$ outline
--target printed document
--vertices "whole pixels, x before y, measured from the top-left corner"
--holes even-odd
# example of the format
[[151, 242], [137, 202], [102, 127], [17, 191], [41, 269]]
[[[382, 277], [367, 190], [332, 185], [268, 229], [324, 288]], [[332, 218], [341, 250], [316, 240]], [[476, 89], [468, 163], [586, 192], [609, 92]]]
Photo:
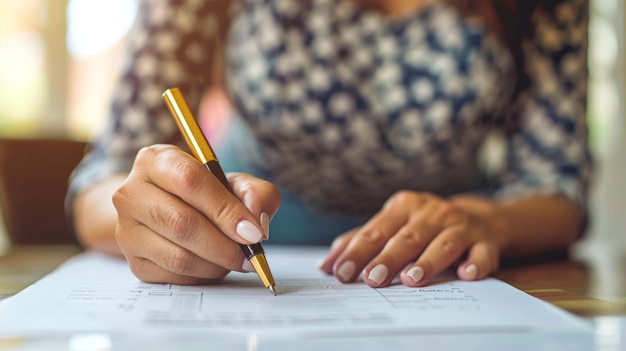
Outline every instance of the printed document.
[[124, 260], [93, 252], [82, 253], [70, 259], [53, 272], [17, 295], [0, 302], [0, 337], [88, 333], [105, 333], [109, 335], [142, 336], [151, 335], [150, 340], [161, 340], [167, 335], [184, 339], [205, 338], [236, 341], [244, 340], [249, 347], [251, 334], [255, 340], [295, 340], [338, 339], [372, 337], [455, 335], [511, 335], [539, 333], [571, 333], [575, 335], [589, 335], [589, 325], [582, 320], [494, 278], [473, 282], [459, 281], [451, 272], [443, 274], [425, 288], [409, 288], [397, 283], [389, 287], [378, 289], [370, 288], [360, 280], [351, 284], [344, 284], [318, 270], [316, 262], [325, 255], [327, 248], [314, 248], [267, 246], [266, 256], [276, 281], [277, 297], [265, 288], [256, 274], [231, 273], [222, 281], [214, 285], [188, 286], [143, 283], [134, 276]]

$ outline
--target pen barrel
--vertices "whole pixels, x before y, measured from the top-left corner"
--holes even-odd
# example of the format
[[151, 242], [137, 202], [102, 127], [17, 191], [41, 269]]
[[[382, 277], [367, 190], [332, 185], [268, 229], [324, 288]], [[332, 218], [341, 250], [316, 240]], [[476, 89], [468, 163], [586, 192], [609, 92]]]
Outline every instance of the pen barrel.
[[230, 187], [227, 179], [219, 163], [216, 159], [208, 161], [209, 162], [205, 163], [205, 167], [218, 179], [225, 188], [232, 192], [231, 187]]
[[268, 263], [264, 254], [257, 254], [249, 259], [249, 261], [263, 282], [266, 288], [270, 288], [270, 290], [275, 294], [275, 290], [271, 287], [275, 286], [275, 282], [270, 271]]
[[[218, 161], [216, 160], [212, 160], [205, 163], [205, 167], [220, 181], [225, 188], [232, 192], [227, 179]], [[248, 260], [255, 256], [259, 254], [263, 254], [264, 252], [263, 248], [260, 243], [255, 243], [257, 244], [241, 245], [240, 246], [245, 256]]]
[[264, 250], [260, 243], [255, 243], [257, 244], [241, 245], [240, 246], [241, 248], [246, 258], [246, 259], [250, 260], [253, 257], [260, 254], [264, 254]]

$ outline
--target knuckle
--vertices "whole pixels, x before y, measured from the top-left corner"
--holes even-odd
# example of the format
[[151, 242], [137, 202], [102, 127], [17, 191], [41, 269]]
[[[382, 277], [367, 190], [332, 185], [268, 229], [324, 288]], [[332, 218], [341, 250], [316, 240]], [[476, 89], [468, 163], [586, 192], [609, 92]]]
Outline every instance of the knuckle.
[[164, 260], [164, 264], [168, 270], [175, 273], [186, 274], [190, 273], [193, 268], [193, 261], [190, 254], [185, 250], [180, 247], [176, 246], [170, 249], [166, 256]]
[[463, 230], [465, 230], [469, 229], [471, 222], [471, 218], [469, 214], [468, 213], [462, 210], [458, 209], [453, 211], [448, 216], [455, 220], [453, 222], [448, 225], [452, 226], [457, 227]]
[[133, 202], [137, 200], [138, 197], [136, 196], [138, 185], [135, 181], [135, 184], [133, 180], [130, 176], [124, 183], [115, 190], [111, 196], [112, 203], [119, 213], [121, 209], [132, 207]]
[[468, 221], [467, 213], [455, 204], [451, 202], [446, 201], [442, 201], [439, 205], [438, 210], [439, 215], [437, 217], [439, 218], [449, 225], [456, 224], [462, 225], [466, 225]]
[[398, 206], [405, 207], [409, 205], [412, 206], [422, 206], [426, 203], [434, 200], [441, 201], [438, 197], [429, 193], [420, 192], [412, 190], [405, 190], [396, 191], [388, 200], [385, 204], [385, 207], [394, 206]]
[[228, 201], [215, 199], [213, 202], [213, 213], [215, 222], [224, 223], [238, 223], [237, 216], [238, 205], [232, 201]]
[[392, 195], [391, 200], [394, 203], [400, 203], [400, 204], [412, 201], [418, 200], [420, 199], [422, 195], [416, 192], [407, 190], [401, 190], [399, 191], [398, 191]]
[[441, 212], [444, 216], [456, 216], [460, 214], [459, 208], [454, 204], [450, 202], [444, 201], [440, 203], [439, 208]]
[[385, 243], [386, 241], [386, 237], [383, 232], [379, 229], [368, 229], [370, 230], [365, 230], [361, 232], [359, 236], [359, 240], [367, 243], [373, 245], [381, 245]]
[[137, 152], [129, 178], [130, 179], [135, 178], [141, 181], [142, 179], [147, 180], [151, 178], [152, 171], [156, 168], [161, 171], [165, 169], [169, 170], [175, 167], [176, 163], [180, 163], [176, 146], [171, 145], [154, 144], [156, 145], [144, 146]]
[[172, 166], [173, 170], [173, 174], [176, 178], [177, 186], [184, 194], [193, 193], [202, 182], [203, 178], [207, 173], [199, 172], [197, 165], [189, 160], [185, 159], [175, 163]]
[[246, 182], [241, 186], [240, 191], [240, 196], [244, 198], [253, 196], [258, 198], [259, 197], [263, 199], [277, 199], [280, 201], [281, 197], [280, 192], [275, 185], [268, 181], [256, 178], [254, 182]]
[[139, 151], [140, 153], [144, 153], [146, 155], [157, 155], [161, 154], [165, 152], [170, 152], [174, 150], [175, 148], [174, 146], [167, 144], [152, 144], [142, 147]]
[[458, 241], [458, 234], [457, 236], [458, 231], [453, 231], [448, 233], [445, 237], [442, 237], [439, 243], [439, 245], [442, 251], [446, 253], [450, 253], [455, 252], [460, 245]]
[[137, 153], [136, 158], [137, 162], [141, 162], [142, 160], [151, 158], [155, 156], [157, 147], [155, 145], [151, 145], [149, 146], [145, 146], [139, 149]]
[[415, 247], [423, 245], [424, 240], [423, 236], [417, 229], [413, 228], [407, 228], [402, 230], [396, 234], [396, 239], [400, 241], [404, 245], [411, 247]]
[[454, 253], [460, 250], [464, 246], [465, 242], [465, 238], [464, 231], [459, 228], [454, 229], [449, 231], [443, 236], [441, 238], [439, 245], [442, 251], [446, 253]]
[[135, 158], [137, 163], [150, 162], [151, 165], [154, 159], [162, 157], [163, 155], [167, 155], [173, 151], [173, 147], [169, 145], [153, 144], [154, 145], [145, 146], [139, 149]]
[[401, 190], [392, 194], [385, 202], [383, 206], [383, 210], [388, 210], [395, 207], [400, 207], [404, 205], [408, 199], [406, 198], [414, 196], [413, 195], [411, 191], [406, 190]]
[[160, 207], [151, 212], [153, 220], [157, 223], [161, 223], [170, 230], [175, 242], [180, 243], [185, 243], [189, 241], [197, 230], [199, 226], [199, 222], [195, 216], [189, 211], [181, 211], [177, 208], [173, 206], [168, 206], [166, 207]]
[[447, 239], [445, 239], [440, 242], [440, 244], [441, 250], [445, 253], [451, 253], [457, 251], [455, 250], [457, 246], [453, 240]]
[[114, 207], [118, 209], [123, 207], [126, 202], [131, 198], [129, 192], [123, 184], [122, 186], [115, 191], [111, 197]]

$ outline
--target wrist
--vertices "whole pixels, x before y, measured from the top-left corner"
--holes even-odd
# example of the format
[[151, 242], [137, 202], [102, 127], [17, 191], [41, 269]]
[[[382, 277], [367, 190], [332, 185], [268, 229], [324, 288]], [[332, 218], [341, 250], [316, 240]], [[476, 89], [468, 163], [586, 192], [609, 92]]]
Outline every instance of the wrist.
[[451, 198], [451, 201], [457, 206], [461, 208], [472, 216], [481, 226], [487, 237], [491, 238], [492, 242], [496, 245], [500, 252], [505, 251], [510, 244], [511, 239], [509, 235], [511, 231], [508, 227], [508, 222], [506, 219], [506, 209], [502, 204], [490, 199], [474, 196], [462, 195]]
[[126, 179], [121, 176], [112, 176], [85, 189], [77, 195], [73, 204], [74, 224], [78, 241], [83, 248], [91, 249], [116, 255], [121, 255], [115, 236], [115, 230], [117, 223], [117, 212], [113, 205], [112, 201], [107, 201], [122, 183]]

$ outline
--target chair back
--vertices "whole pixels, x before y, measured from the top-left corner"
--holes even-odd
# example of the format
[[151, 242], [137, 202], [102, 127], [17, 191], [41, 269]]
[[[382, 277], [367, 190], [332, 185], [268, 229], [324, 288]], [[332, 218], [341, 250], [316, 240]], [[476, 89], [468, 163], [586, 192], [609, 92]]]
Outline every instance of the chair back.
[[86, 143], [67, 139], [14, 139], [0, 138], [0, 207], [7, 231], [12, 244], [34, 244], [77, 243], [68, 226], [64, 210], [64, 201], [68, 186], [69, 176], [84, 154]]

